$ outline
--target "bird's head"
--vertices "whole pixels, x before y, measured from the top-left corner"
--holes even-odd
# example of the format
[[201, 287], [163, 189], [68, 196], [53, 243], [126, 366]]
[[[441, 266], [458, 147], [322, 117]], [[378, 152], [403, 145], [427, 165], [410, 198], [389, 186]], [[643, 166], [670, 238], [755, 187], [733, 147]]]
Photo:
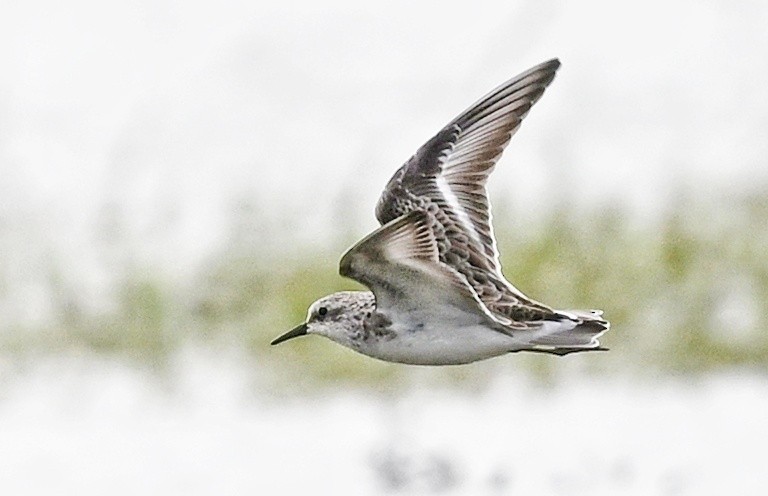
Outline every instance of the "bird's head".
[[353, 335], [358, 334], [362, 327], [362, 323], [366, 315], [365, 306], [361, 300], [361, 296], [365, 293], [356, 291], [352, 292], [346, 291], [331, 294], [317, 300], [309, 307], [306, 321], [272, 341], [271, 345], [275, 345], [296, 337], [312, 334], [324, 336], [344, 346], [350, 347]]

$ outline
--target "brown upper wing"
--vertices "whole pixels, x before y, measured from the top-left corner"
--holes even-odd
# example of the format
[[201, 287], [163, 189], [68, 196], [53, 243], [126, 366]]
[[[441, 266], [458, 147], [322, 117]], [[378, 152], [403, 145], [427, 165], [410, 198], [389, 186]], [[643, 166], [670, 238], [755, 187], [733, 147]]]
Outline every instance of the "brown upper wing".
[[440, 260], [464, 276], [486, 306], [492, 311], [515, 320], [534, 320], [545, 318], [553, 313], [551, 309], [530, 299], [506, 280], [502, 274], [492, 224], [485, 182], [509, 141], [534, 103], [540, 98], [553, 79], [560, 63], [554, 59], [538, 65], [502, 84], [453, 120], [417, 151], [393, 176], [379, 199], [376, 209], [377, 219], [383, 224], [414, 210], [426, 211], [438, 246]]
[[417, 299], [422, 307], [433, 307], [436, 313], [448, 306], [463, 308], [466, 312], [483, 315], [490, 326], [504, 331], [520, 326], [510, 320], [493, 314], [483, 303], [477, 294], [462, 276], [451, 267], [440, 262], [434, 232], [430, 227], [427, 212], [414, 210], [383, 225], [357, 243], [344, 254], [339, 265], [339, 274], [353, 279], [369, 287], [375, 295], [377, 308], [385, 310], [404, 306], [406, 311], [412, 309], [413, 301]]

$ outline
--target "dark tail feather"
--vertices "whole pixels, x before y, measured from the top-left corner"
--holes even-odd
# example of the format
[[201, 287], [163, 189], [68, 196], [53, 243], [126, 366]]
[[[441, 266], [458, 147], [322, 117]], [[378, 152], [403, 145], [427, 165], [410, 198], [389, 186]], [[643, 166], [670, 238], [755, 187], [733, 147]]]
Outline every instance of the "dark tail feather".
[[548, 328], [547, 322], [543, 325], [541, 334], [536, 336], [530, 340], [532, 347], [514, 351], [524, 351], [551, 354], [562, 356], [574, 353], [592, 351], [607, 351], [607, 348], [601, 347], [598, 338], [610, 328], [610, 323], [601, 318], [603, 312], [595, 310], [569, 310], [567, 311], [559, 311], [560, 320], [550, 321], [554, 326]]

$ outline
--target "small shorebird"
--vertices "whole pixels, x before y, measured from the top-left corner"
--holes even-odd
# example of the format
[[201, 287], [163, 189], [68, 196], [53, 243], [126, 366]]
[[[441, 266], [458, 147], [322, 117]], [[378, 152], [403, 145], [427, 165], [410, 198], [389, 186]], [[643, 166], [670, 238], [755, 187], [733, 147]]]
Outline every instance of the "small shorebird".
[[376, 206], [376, 217], [382, 225], [347, 251], [340, 261], [340, 274], [364, 284], [372, 291], [344, 291], [325, 296], [309, 306], [307, 321], [272, 341], [273, 345], [301, 335], [318, 334], [363, 354], [386, 361], [427, 365], [463, 364], [512, 352], [527, 351], [564, 355], [583, 351], [602, 350], [597, 338], [609, 329], [609, 323], [601, 318], [601, 310], [555, 310], [524, 295], [502, 276], [485, 183], [507, 143], [535, 102], [553, 80], [560, 63], [555, 58], [534, 67], [502, 84], [466, 110], [425, 143], [390, 179]]

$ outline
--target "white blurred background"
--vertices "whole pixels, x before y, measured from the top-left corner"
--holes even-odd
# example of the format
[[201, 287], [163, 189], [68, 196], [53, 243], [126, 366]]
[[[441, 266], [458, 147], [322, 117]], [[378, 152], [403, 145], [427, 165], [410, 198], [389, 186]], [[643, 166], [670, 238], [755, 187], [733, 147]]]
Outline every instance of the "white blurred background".
[[[639, 357], [629, 373], [618, 358], [590, 374], [595, 357], [525, 363], [527, 368], [546, 367], [546, 381], [517, 372], [513, 356], [503, 365], [405, 372], [361, 358], [328, 372], [342, 352], [312, 340], [297, 355], [264, 347], [282, 328], [250, 329], [255, 352], [242, 351], [237, 333], [213, 339], [183, 337], [193, 303], [164, 306], [163, 294], [197, 302], [207, 280], [199, 275], [225, 254], [246, 248], [279, 276], [310, 254], [332, 278], [341, 249], [374, 227], [373, 206], [388, 177], [421, 143], [477, 98], [509, 77], [553, 56], [564, 63], [556, 79], [513, 140], [490, 183], [497, 220], [522, 230], [564, 210], [577, 219], [620, 210], [620, 228], [644, 241], [675, 207], [718, 247], [716, 226], [739, 224], [728, 204], [734, 198], [762, 199], [768, 189], [768, 3], [758, 1], [536, 2], [285, 2], [279, 5], [230, 0], [209, 3], [167, 1], [112, 2], [35, 0], [3, 4], [0, 26], [0, 330], [3, 335], [0, 365], [0, 491], [4, 494], [199, 494], [288, 493], [304, 490], [357, 494], [760, 494], [768, 480], [757, 461], [768, 439], [766, 357], [741, 361], [719, 351], [704, 370], [657, 366], [638, 374], [648, 360]], [[768, 280], [764, 264], [737, 274], [704, 268], [726, 281], [724, 290], [705, 301], [730, 303], [717, 311], [719, 340], [730, 341], [730, 324], [765, 351], [765, 305], [752, 290]], [[110, 316], [136, 279], [156, 285], [138, 295], [141, 313], [160, 306], [164, 332], [175, 332], [157, 360], [152, 327], [132, 343], [115, 345], [62, 329], [93, 321], [119, 336], [124, 323]], [[664, 317], [687, 303], [687, 292], [679, 301], [634, 309], [651, 323], [648, 336], [664, 335]], [[317, 362], [326, 379], [305, 387], [275, 379], [297, 365]], [[279, 312], [266, 300], [274, 326], [303, 318], [302, 307], [323, 294], [312, 289], [303, 301]], [[642, 267], [629, 276], [615, 274], [612, 287], [630, 299], [644, 273]], [[644, 327], [612, 329], [611, 346], [642, 338]], [[385, 379], [357, 384], [351, 377], [373, 366]], [[740, 230], [745, 239], [768, 239], [759, 222]], [[505, 238], [525, 237], [512, 229]]]

